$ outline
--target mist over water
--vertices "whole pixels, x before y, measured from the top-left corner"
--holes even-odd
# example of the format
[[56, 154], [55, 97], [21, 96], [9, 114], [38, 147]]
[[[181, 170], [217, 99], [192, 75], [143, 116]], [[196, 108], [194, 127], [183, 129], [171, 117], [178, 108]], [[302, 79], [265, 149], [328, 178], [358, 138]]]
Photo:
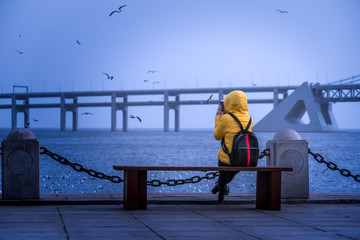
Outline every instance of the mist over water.
[[[127, 132], [112, 132], [104, 130], [81, 130], [77, 132], [43, 129], [33, 131], [41, 146], [67, 159], [71, 162], [80, 164], [87, 169], [92, 169], [110, 175], [123, 176], [122, 172], [113, 170], [113, 165], [151, 165], [174, 166], [217, 166], [217, 153], [220, 147], [220, 142], [214, 139], [212, 130], [184, 130], [180, 132], [164, 132], [160, 130], [131, 130]], [[69, 193], [119, 192], [123, 192], [123, 184], [117, 184], [106, 180], [94, 178], [82, 172], [76, 172], [69, 166], [65, 166], [45, 155], [40, 155], [40, 184], [42, 193]], [[347, 169], [354, 175], [360, 174], [360, 132], [331, 132], [327, 133], [299, 133], [302, 139], [309, 141], [309, 147], [312, 152], [321, 154], [326, 161], [334, 162], [341, 169]], [[351, 177], [344, 177], [337, 171], [327, 170], [326, 164], [316, 162], [313, 157], [309, 154], [309, 166], [310, 192], [360, 192], [360, 184]], [[210, 192], [216, 180], [203, 180], [199, 183], [174, 186], [148, 187], [149, 192]], [[256, 173], [248, 172], [240, 172], [229, 185], [231, 192], [255, 192], [256, 178]], [[157, 179], [164, 181], [171, 179], [186, 179], [197, 175], [204, 176], [207, 172], [189, 172], [157, 171], [148, 173], [148, 180]], [[259, 140], [260, 150], [264, 150], [267, 141], [272, 139], [275, 133], [271, 132], [260, 132], [256, 134]], [[5, 140], [9, 130], [2, 129], [0, 133], [0, 138]], [[259, 162], [258, 166], [266, 166], [266, 161], [264, 157]]]

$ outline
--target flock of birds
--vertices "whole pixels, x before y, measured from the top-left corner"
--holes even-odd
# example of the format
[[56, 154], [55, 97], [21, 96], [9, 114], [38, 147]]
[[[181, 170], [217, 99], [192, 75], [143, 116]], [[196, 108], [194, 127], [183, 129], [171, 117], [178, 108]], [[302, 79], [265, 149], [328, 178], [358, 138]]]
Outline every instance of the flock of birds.
[[[109, 15], [109, 17], [116, 13], [121, 13], [123, 8], [127, 6], [128, 5], [122, 5], [117, 9], [112, 11]], [[145, 83], [152, 83], [152, 85], [159, 84], [162, 82], [158, 81], [153, 81], [145, 79], [145, 80], [142, 81]], [[137, 119], [141, 124], [142, 120], [139, 116], [138, 116], [130, 115], [130, 119]], [[112, 76], [108, 73], [103, 73], [107, 78], [109, 80], [113, 80], [114, 78], [114, 76]], [[207, 103], [212, 99], [213, 95], [212, 93], [206, 101], [199, 102], [202, 103], [200, 104]], [[278, 9], [275, 11], [277, 11], [281, 14], [288, 14], [288, 11]], [[147, 73], [153, 74], [159, 72], [156, 70], [148, 70]], [[84, 116], [90, 115], [94, 115], [93, 113], [89, 112], [84, 112], [80, 115], [86, 115]], [[20, 55], [22, 55], [26, 53], [24, 51], [16, 50], [16, 52]], [[82, 46], [81, 42], [78, 40], [76, 40], [76, 44], [77, 44], [80, 46]], [[38, 119], [32, 118], [33, 122], [40, 122]], [[26, 123], [26, 126], [24, 127], [29, 127], [30, 123]], [[23, 35], [19, 34], [19, 38], [22, 38], [22, 36]], [[255, 86], [257, 85], [252, 82], [252, 85]]]

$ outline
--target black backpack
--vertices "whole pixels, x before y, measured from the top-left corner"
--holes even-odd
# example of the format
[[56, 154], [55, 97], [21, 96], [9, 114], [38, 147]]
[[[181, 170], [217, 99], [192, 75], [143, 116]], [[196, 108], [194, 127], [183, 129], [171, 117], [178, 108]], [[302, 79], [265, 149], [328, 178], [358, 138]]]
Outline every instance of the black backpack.
[[258, 140], [254, 133], [248, 131], [252, 121], [251, 117], [245, 129], [243, 127], [241, 123], [233, 113], [227, 113], [234, 118], [239, 125], [241, 130], [234, 136], [233, 141], [232, 149], [230, 154], [226, 146], [223, 138], [221, 143], [223, 151], [229, 156], [231, 165], [235, 166], [239, 166], [256, 167], [258, 162], [259, 151], [258, 144]]

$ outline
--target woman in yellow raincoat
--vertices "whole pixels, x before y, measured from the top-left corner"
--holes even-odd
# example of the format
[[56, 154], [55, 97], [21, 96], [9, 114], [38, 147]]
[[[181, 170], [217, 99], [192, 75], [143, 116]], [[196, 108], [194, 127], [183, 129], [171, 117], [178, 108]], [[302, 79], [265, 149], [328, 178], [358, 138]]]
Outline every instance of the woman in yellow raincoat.
[[[236, 133], [240, 131], [240, 127], [238, 123], [227, 113], [231, 113], [235, 115], [239, 120], [243, 126], [247, 126], [250, 119], [248, 112], [247, 98], [244, 92], [240, 91], [233, 91], [227, 95], [224, 100], [224, 112], [221, 111], [221, 105], [217, 110], [215, 118], [215, 123], [214, 136], [216, 140], [222, 140], [223, 138], [227, 149], [232, 150], [233, 139]], [[215, 193], [219, 192], [218, 199], [219, 203], [223, 201], [225, 195], [229, 194], [229, 189], [227, 184], [231, 182], [234, 177], [238, 172], [220, 171], [220, 175], [217, 183], [213, 189], [212, 188], [212, 193], [217, 194]], [[218, 166], [231, 166], [230, 160], [228, 155], [224, 151], [222, 147], [218, 152]], [[252, 122], [248, 130], [248, 131], [252, 131]]]

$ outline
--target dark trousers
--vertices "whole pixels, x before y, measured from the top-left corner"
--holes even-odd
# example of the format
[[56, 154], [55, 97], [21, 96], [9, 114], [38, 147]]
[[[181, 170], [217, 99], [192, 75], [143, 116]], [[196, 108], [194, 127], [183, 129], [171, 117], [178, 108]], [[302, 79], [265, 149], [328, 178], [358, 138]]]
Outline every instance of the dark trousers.
[[[222, 171], [218, 172], [220, 173], [218, 180], [218, 185], [220, 190], [224, 190], [226, 185], [232, 181], [234, 177], [239, 171]], [[220, 161], [218, 161], [218, 166], [231, 166], [233, 165], [226, 164]]]

